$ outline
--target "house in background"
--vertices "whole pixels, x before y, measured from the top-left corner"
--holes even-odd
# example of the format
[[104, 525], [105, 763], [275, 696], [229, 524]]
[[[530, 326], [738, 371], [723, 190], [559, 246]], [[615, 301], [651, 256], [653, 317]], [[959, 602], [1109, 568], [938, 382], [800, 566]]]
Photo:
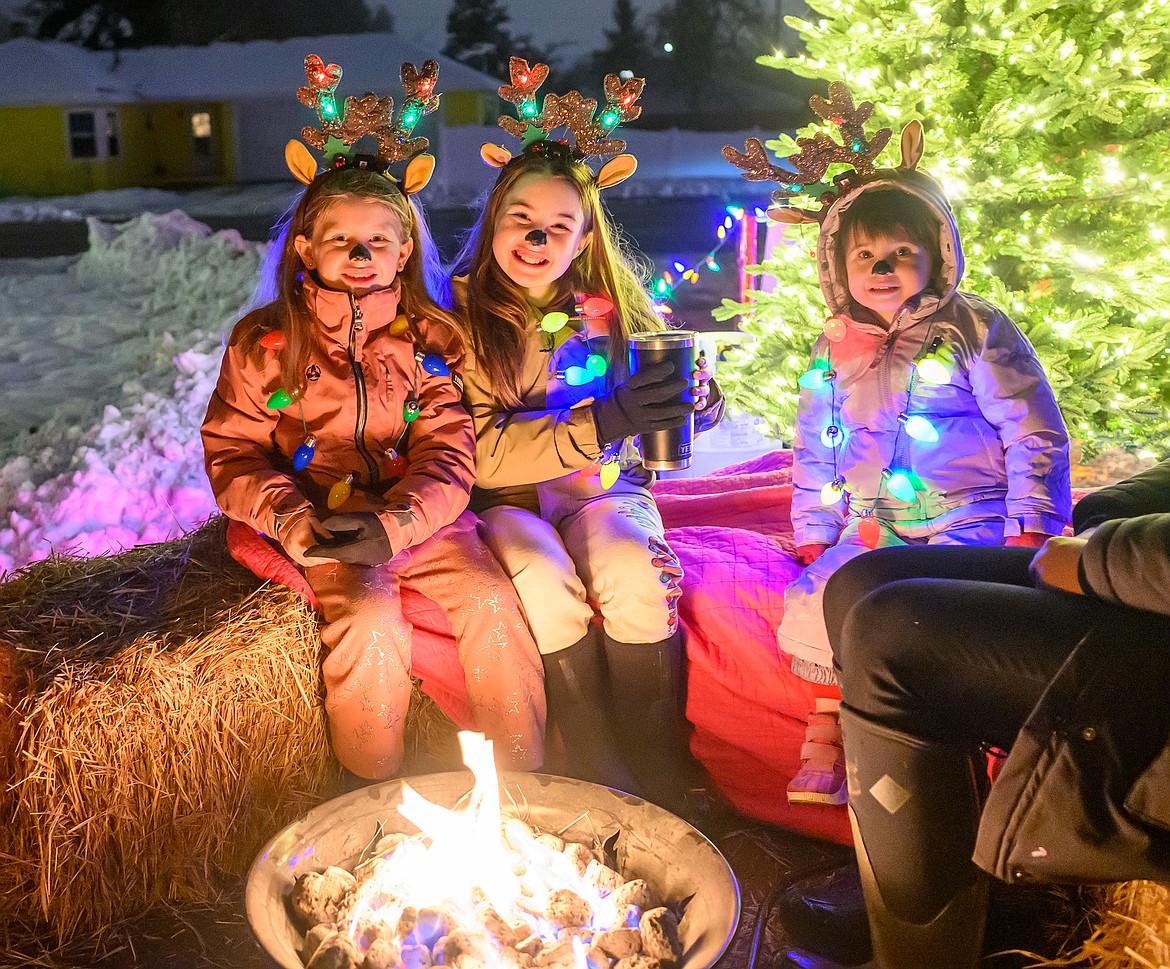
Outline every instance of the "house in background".
[[283, 146], [306, 125], [317, 126], [313, 112], [296, 101], [296, 89], [305, 83], [303, 60], [311, 52], [344, 68], [338, 98], [370, 92], [394, 97], [397, 112], [404, 100], [399, 66], [435, 58], [439, 63], [440, 110], [419, 124], [415, 133], [434, 138], [443, 127], [492, 124], [500, 112], [499, 81], [452, 60], [404, 42], [395, 34], [364, 34], [118, 51], [92, 51], [60, 42], [19, 39], [0, 44], [0, 74], [9, 80], [0, 90], [0, 129], [7, 134], [0, 144], [0, 195], [66, 195], [136, 186], [179, 187], [288, 179]]

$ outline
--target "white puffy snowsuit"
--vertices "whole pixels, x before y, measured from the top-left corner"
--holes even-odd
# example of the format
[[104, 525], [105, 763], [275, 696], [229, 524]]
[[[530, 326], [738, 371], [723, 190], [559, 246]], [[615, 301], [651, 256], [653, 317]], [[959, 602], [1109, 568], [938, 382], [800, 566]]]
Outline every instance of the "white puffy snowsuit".
[[[831, 313], [848, 317], [844, 339], [834, 344], [821, 335], [812, 350], [813, 367], [830, 366], [837, 376], [819, 388], [801, 390], [794, 441], [792, 517], [796, 544], [831, 544], [786, 590], [784, 618], [778, 632], [779, 647], [793, 656], [793, 672], [820, 683], [832, 662], [822, 612], [823, 584], [844, 562], [867, 550], [857, 532], [862, 513], [871, 512], [880, 524], [879, 544], [1002, 544], [1005, 538], [1025, 532], [1059, 534], [1071, 517], [1068, 436], [1049, 383], [1029, 341], [1003, 312], [978, 296], [957, 292], [965, 264], [954, 216], [937, 182], [921, 173], [899, 169], [885, 172], [838, 200], [827, 213], [819, 235], [817, 256], [821, 287]], [[899, 310], [888, 330], [849, 299], [848, 283], [835, 260], [841, 217], [861, 194], [895, 187], [924, 199], [939, 218], [942, 263], [936, 282], [942, 294], [929, 288]], [[932, 353], [950, 369], [947, 383], [931, 383], [919, 377], [914, 363]], [[892, 495], [882, 470], [905, 472], [916, 488], [914, 500], [904, 501]], [[927, 419], [939, 433], [934, 443], [909, 436], [902, 418], [916, 415]], [[822, 500], [822, 487], [835, 479], [844, 479], [846, 495], [830, 505]], [[831, 425], [839, 430], [835, 439], [825, 432]]]

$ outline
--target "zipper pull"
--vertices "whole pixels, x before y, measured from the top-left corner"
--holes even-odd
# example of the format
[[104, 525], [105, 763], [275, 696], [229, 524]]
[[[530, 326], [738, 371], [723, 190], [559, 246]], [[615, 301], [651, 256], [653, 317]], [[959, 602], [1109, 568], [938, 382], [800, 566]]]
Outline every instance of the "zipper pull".
[[352, 310], [353, 322], [353, 326], [354, 330], [360, 331], [364, 329], [363, 322], [363, 316], [361, 307], [351, 292], [350, 297]]

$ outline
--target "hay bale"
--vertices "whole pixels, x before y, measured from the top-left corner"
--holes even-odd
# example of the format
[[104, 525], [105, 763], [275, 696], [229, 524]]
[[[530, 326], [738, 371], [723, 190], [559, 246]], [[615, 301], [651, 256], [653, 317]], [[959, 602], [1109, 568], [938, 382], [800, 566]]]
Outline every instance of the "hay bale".
[[[161, 903], [211, 903], [228, 879], [245, 873], [258, 847], [283, 824], [338, 791], [340, 771], [330, 751], [322, 702], [317, 618], [301, 598], [281, 586], [265, 585], [229, 558], [221, 518], [182, 539], [99, 559], [54, 558], [30, 567], [0, 586], [0, 879], [0, 895], [11, 918], [42, 921], [62, 943], [81, 934], [99, 937], [114, 924]], [[411, 719], [416, 747], [450, 745], [453, 727], [416, 688]]]
[[1062, 959], [1049, 965], [1082, 965], [1097, 969], [1168, 969], [1170, 965], [1170, 887], [1149, 881], [1131, 881], [1091, 889], [1087, 920], [1091, 934]]

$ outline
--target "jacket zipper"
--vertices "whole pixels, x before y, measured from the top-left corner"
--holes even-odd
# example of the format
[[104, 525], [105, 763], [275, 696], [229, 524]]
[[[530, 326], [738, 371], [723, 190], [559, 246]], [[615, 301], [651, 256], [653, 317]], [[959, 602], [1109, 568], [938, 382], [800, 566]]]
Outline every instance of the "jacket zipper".
[[368, 411], [368, 395], [363, 373], [356, 356], [356, 334], [364, 328], [360, 306], [352, 293], [349, 296], [352, 314], [352, 322], [347, 351], [351, 368], [354, 374], [357, 406], [354, 439], [356, 449], [366, 462], [370, 472], [370, 484], [378, 485], [380, 476], [378, 463], [366, 447], [364, 441], [364, 434]]
[[[890, 358], [894, 346], [898, 338], [901, 325], [899, 321], [895, 321], [888, 335], [881, 351], [881, 358], [879, 370], [880, 382], [883, 398], [887, 412], [893, 409], [894, 403], [892, 396]], [[891, 461], [895, 460], [892, 455]]]

